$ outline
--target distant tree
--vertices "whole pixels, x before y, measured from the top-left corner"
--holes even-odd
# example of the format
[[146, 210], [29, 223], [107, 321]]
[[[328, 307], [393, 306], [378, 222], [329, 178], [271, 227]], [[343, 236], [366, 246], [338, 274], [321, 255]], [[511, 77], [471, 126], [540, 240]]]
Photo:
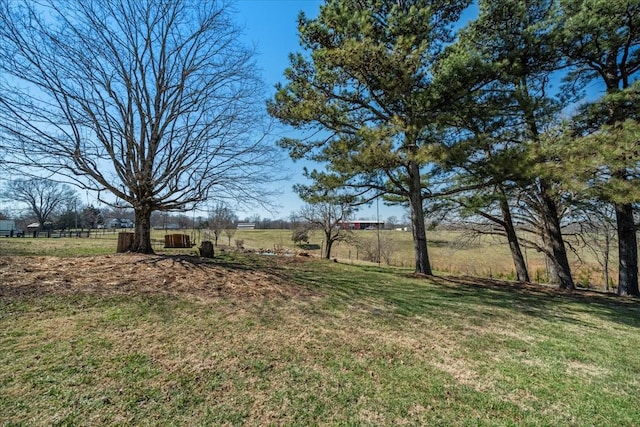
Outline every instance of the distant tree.
[[9, 181], [4, 187], [0, 196], [4, 199], [27, 204], [31, 212], [42, 227], [54, 218], [55, 213], [63, 210], [74, 203], [77, 198], [75, 191], [65, 184], [42, 178], [32, 178], [30, 179]]
[[91, 229], [95, 228], [100, 223], [101, 215], [101, 211], [92, 205], [88, 205], [90, 206], [85, 206], [82, 210], [82, 226]]
[[280, 219], [263, 218], [258, 222], [256, 224], [256, 228], [263, 229], [286, 229], [290, 228], [290, 224], [286, 220]]
[[[97, 191], [100, 202], [114, 204], [114, 199], [135, 211], [135, 236], [131, 251], [151, 254], [150, 217], [153, 211], [183, 211], [218, 194], [244, 201], [263, 202], [269, 193], [260, 184], [273, 181], [276, 151], [265, 137], [265, 123], [260, 101], [263, 88], [253, 58], [253, 52], [242, 45], [240, 32], [230, 17], [229, 2], [212, 0], [186, 0], [164, 1], [134, 0], [93, 1], [77, 0], [0, 0], [0, 123], [3, 145], [3, 161], [31, 167], [37, 166], [67, 177], [81, 187]], [[106, 191], [116, 197], [102, 197]]]
[[183, 215], [178, 215], [174, 218], [180, 230], [181, 229], [186, 229], [190, 228], [190, 223], [191, 225], [192, 221], [187, 215], [181, 214]]
[[389, 232], [384, 232], [377, 236], [373, 236], [364, 237], [358, 236], [355, 240], [355, 244], [362, 255], [364, 260], [377, 263], [383, 262], [391, 266], [393, 256], [397, 251], [397, 244], [394, 240], [390, 238]]
[[77, 226], [81, 225], [81, 221], [77, 212], [77, 211], [72, 208], [67, 208], [58, 214], [53, 220], [53, 227], [60, 230], [67, 229], [71, 229]]
[[610, 266], [611, 254], [617, 233], [614, 207], [610, 204], [597, 202], [581, 204], [573, 213], [573, 219], [579, 229], [577, 236], [582, 245], [593, 255], [600, 266], [602, 270], [602, 277], [605, 290], [609, 291], [610, 287]]
[[231, 241], [232, 237], [236, 234], [237, 230], [235, 224], [230, 224], [225, 228], [224, 233], [225, 235], [228, 239], [228, 245], [231, 246]]
[[[151, 219], [151, 223], [152, 227], [157, 228], [164, 228], [165, 224], [166, 224], [167, 214], [166, 212], [157, 212], [157, 211], [152, 214]], [[109, 216], [107, 211], [103, 209], [103, 217], [107, 217]]]
[[332, 247], [336, 243], [344, 239], [352, 233], [343, 227], [342, 223], [350, 218], [353, 214], [354, 210], [351, 204], [345, 201], [341, 201], [337, 198], [330, 199], [326, 198], [309, 202], [298, 211], [296, 216], [305, 222], [309, 228], [320, 229], [323, 234], [324, 246], [322, 256], [327, 259], [330, 259]]
[[295, 245], [299, 245], [303, 243], [304, 242], [308, 242], [309, 240], [309, 232], [308, 228], [304, 227], [300, 227], [293, 230], [291, 239], [294, 243]]
[[253, 215], [247, 218], [246, 222], [252, 223], [256, 225], [256, 227], [260, 228], [261, 222], [261, 218], [259, 214], [253, 214]]
[[299, 217], [297, 212], [292, 212], [289, 217], [289, 221], [288, 221], [290, 228], [294, 230], [296, 229], [300, 229], [305, 228], [305, 225], [304, 220]]
[[385, 224], [386, 228], [391, 229], [395, 229], [399, 223], [399, 221], [397, 217], [395, 216], [389, 216], [386, 221]]
[[210, 209], [209, 214], [208, 222], [210, 230], [212, 230], [214, 234], [215, 244], [217, 247], [219, 238], [225, 230], [230, 229], [228, 230], [234, 229], [238, 221], [236, 214], [222, 202], [218, 202]]

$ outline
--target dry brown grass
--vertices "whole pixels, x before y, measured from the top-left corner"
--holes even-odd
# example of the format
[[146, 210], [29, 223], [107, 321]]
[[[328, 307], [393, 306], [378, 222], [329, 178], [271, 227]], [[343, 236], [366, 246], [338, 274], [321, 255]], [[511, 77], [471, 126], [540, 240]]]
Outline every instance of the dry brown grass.
[[[253, 270], [229, 268], [222, 264], [215, 264], [197, 257], [179, 255], [175, 256], [159, 255], [116, 254], [68, 258], [46, 257], [0, 257], [0, 275], [5, 283], [0, 288], [0, 297], [58, 294], [67, 295], [80, 292], [107, 296], [116, 295], [173, 295], [206, 302], [228, 296], [248, 298], [288, 298], [309, 292], [291, 286], [281, 278], [267, 270], [257, 269]], [[288, 262], [297, 262], [292, 257]]]
[[[515, 279], [515, 271], [511, 255], [506, 240], [498, 236], [475, 236], [464, 230], [435, 229], [427, 232], [429, 255], [432, 267], [440, 273], [504, 279]], [[568, 255], [575, 282], [582, 284], [592, 283], [594, 287], [603, 287], [601, 270], [592, 253], [570, 238], [573, 250], [569, 251]], [[291, 230], [251, 230], [238, 232], [236, 237], [244, 240], [247, 248], [264, 248], [285, 247], [293, 251], [296, 250], [290, 240]], [[391, 265], [412, 268], [415, 264], [411, 232], [384, 230], [382, 240], [393, 243]], [[531, 249], [523, 249], [526, 259], [531, 280], [543, 283], [547, 280], [547, 267], [543, 254]], [[368, 264], [354, 243], [338, 242], [333, 246], [332, 257], [344, 262], [355, 264]], [[307, 251], [319, 257], [323, 237], [319, 231], [310, 232], [310, 245], [316, 248]], [[359, 239], [376, 239], [377, 232], [369, 230], [354, 231], [350, 239], [355, 242]], [[614, 280], [617, 274], [615, 253], [610, 261], [610, 274]]]

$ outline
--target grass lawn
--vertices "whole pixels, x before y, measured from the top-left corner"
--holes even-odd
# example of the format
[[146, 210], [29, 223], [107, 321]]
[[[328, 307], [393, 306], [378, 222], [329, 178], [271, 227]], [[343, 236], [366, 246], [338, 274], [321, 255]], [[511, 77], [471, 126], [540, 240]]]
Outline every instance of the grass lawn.
[[531, 425], [638, 425], [640, 418], [640, 304], [635, 300], [592, 293], [563, 294], [544, 287], [507, 285], [498, 281], [439, 277], [416, 277], [406, 269], [225, 253], [210, 262], [183, 256], [103, 256], [62, 258], [7, 256], [0, 258], [0, 362], [0, 421], [5, 425]]

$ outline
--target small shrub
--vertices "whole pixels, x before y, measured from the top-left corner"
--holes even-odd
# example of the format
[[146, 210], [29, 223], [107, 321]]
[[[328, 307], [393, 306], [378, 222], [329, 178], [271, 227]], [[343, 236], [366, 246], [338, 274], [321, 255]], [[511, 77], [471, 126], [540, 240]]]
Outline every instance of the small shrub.
[[299, 245], [305, 241], [308, 245], [309, 237], [309, 233], [307, 229], [295, 229], [297, 230], [293, 230], [291, 239], [294, 243], [295, 245]]
[[534, 273], [534, 282], [539, 283], [547, 282], [548, 278], [545, 270], [541, 269], [536, 269]]
[[379, 239], [377, 237], [367, 238], [365, 237], [356, 239], [355, 244], [362, 255], [364, 260], [378, 263], [384, 261], [387, 265], [391, 265], [393, 255], [397, 250], [397, 244], [390, 239], [386, 233], [382, 233]]

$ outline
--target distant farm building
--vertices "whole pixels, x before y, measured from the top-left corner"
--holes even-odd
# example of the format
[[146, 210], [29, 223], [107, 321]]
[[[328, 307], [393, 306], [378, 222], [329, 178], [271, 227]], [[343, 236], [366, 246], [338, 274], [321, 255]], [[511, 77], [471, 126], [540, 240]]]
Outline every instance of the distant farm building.
[[238, 223], [237, 228], [239, 230], [254, 230], [255, 228], [255, 223]]
[[170, 224], [166, 224], [158, 226], [154, 226], [153, 229], [156, 230], [180, 230], [181, 228], [179, 224], [175, 223], [168, 223]]
[[384, 229], [384, 221], [370, 220], [355, 220], [353, 221], [345, 221], [341, 222], [342, 229], [353, 230], [369, 230]]
[[134, 223], [132, 220], [128, 219], [113, 218], [106, 222], [106, 228], [134, 228]]

